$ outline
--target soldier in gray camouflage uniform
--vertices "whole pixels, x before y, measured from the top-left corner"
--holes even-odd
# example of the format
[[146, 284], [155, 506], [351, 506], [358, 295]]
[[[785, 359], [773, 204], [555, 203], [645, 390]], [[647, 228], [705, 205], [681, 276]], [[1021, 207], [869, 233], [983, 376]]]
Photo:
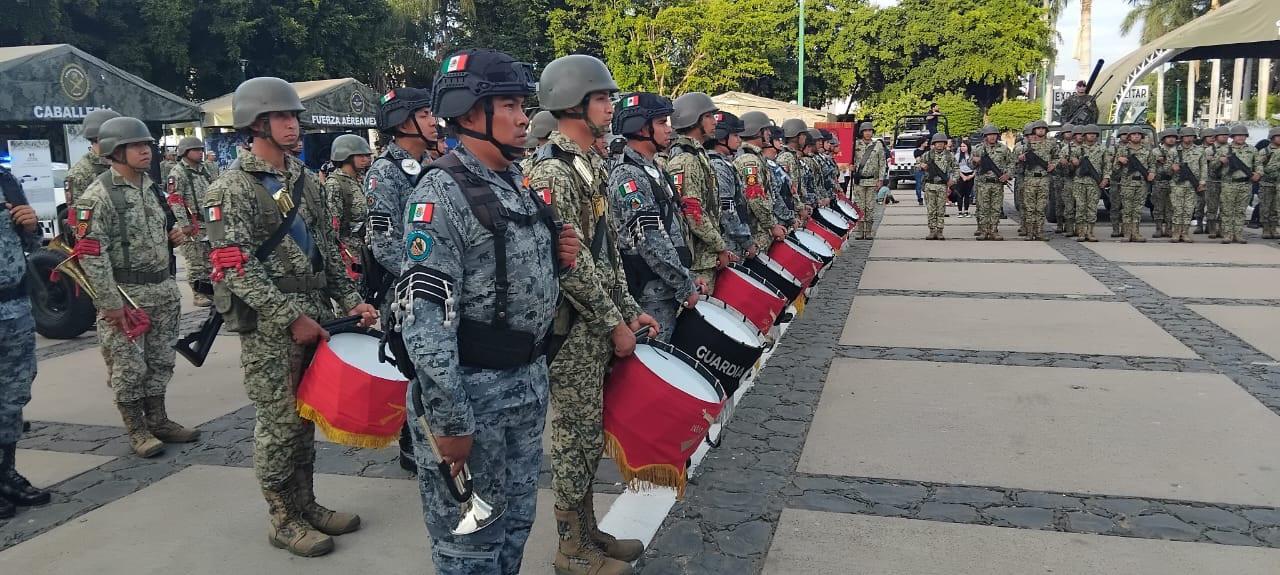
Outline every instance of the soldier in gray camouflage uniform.
[[751, 234], [750, 220], [742, 183], [732, 163], [733, 158], [740, 146], [743, 124], [735, 115], [725, 112], [720, 112], [715, 115], [717, 123], [713, 136], [705, 144], [711, 148], [708, 152], [708, 158], [715, 174], [720, 205], [721, 235], [739, 257], [754, 258], [757, 250]]
[[803, 143], [808, 136], [807, 131], [807, 125], [802, 119], [793, 118], [784, 121], [782, 125], [784, 140], [783, 148], [778, 154], [776, 160], [787, 174], [791, 181], [791, 193], [798, 220], [797, 226], [803, 226], [812, 212], [811, 206], [806, 202], [803, 182], [804, 170], [801, 159]]
[[691, 234], [692, 272], [707, 283], [708, 294], [714, 292], [716, 271], [738, 258], [720, 232], [720, 209], [716, 176], [710, 165], [703, 142], [714, 135], [715, 127], [714, 114], [719, 111], [708, 95], [698, 92], [690, 92], [675, 99], [670, 123], [678, 134], [670, 146], [667, 167], [676, 193], [680, 198], [683, 214]]
[[[354, 283], [346, 275], [320, 182], [290, 151], [300, 137], [298, 114], [305, 110], [292, 86], [280, 78], [260, 77], [242, 82], [233, 95], [233, 126], [251, 141], [249, 149], [209, 187], [206, 208], [215, 308], [223, 315], [227, 329], [240, 334], [245, 389], [255, 408], [254, 469], [270, 511], [269, 544], [301, 556], [322, 556], [335, 548], [332, 536], [352, 532], [360, 527], [359, 515], [329, 510], [316, 502], [313, 482], [315, 454], [313, 424], [298, 415], [296, 390], [318, 342], [329, 335], [319, 323], [334, 318], [334, 303], [367, 326], [377, 320], [376, 310], [362, 301]], [[284, 233], [264, 261], [257, 256], [264, 243], [276, 233]], [[295, 214], [288, 228], [282, 228], [289, 213]]]
[[100, 128], [103, 122], [121, 116], [117, 112], [107, 109], [98, 109], [87, 114], [82, 125], [82, 134], [90, 143], [90, 148], [68, 171], [64, 183], [64, 188], [69, 201], [73, 201], [78, 194], [83, 191], [102, 173], [110, 167], [110, 162], [99, 153], [98, 141]]
[[814, 209], [827, 206], [831, 200], [828, 190], [823, 181], [823, 170], [819, 157], [821, 144], [821, 134], [816, 128], [808, 128], [806, 132], [807, 137], [803, 147], [801, 162], [803, 167], [806, 189], [805, 196], [806, 202]]
[[198, 137], [185, 137], [178, 144], [178, 162], [167, 175], [166, 188], [169, 203], [177, 221], [177, 226], [186, 230], [190, 240], [179, 246], [186, 262], [188, 281], [193, 292], [194, 306], [205, 307], [211, 305], [212, 288], [209, 282], [208, 243], [204, 233], [204, 226], [201, 217], [207, 189], [214, 178], [207, 170], [207, 164], [204, 160], [204, 144]]
[[691, 258], [687, 245], [688, 239], [678, 202], [670, 186], [669, 177], [652, 162], [657, 151], [669, 145], [672, 132], [668, 119], [673, 109], [669, 100], [653, 93], [633, 93], [620, 96], [613, 120], [613, 133], [624, 135], [628, 139], [619, 160], [610, 171], [607, 188], [629, 288], [641, 308], [661, 325], [668, 327], [659, 333], [658, 340], [669, 341], [680, 306], [691, 307], [698, 301], [699, 292], [706, 282], [694, 278], [688, 268]]
[[798, 225], [797, 215], [794, 209], [791, 178], [776, 160], [783, 147], [783, 132], [781, 127], [771, 125], [762, 132], [761, 143], [761, 154], [765, 158], [770, 174], [769, 182], [772, 199], [772, 210], [776, 222], [785, 229], [781, 232], [785, 235], [787, 229]]
[[31, 386], [36, 373], [35, 327], [28, 298], [25, 253], [37, 249], [41, 243], [37, 214], [25, 201], [20, 184], [6, 168], [0, 167], [0, 208], [0, 281], [0, 519], [14, 517], [17, 506], [46, 505], [50, 500], [49, 492], [32, 487], [29, 481], [17, 472], [15, 465], [16, 445], [23, 431], [22, 410], [31, 398]]

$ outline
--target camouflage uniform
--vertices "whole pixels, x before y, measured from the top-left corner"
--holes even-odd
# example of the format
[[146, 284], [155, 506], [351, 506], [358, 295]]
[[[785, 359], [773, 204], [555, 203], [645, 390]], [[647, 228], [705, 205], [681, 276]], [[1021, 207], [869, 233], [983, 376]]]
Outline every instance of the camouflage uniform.
[[617, 233], [620, 254], [653, 275], [639, 287], [638, 295], [633, 288], [632, 293], [640, 307], [663, 327], [657, 339], [669, 341], [680, 305], [696, 290], [691, 272], [682, 264], [678, 250], [688, 250], [683, 218], [679, 217], [679, 206], [670, 187], [669, 180], [656, 166], [630, 147], [625, 147], [622, 160], [610, 172], [607, 187], [612, 219]]
[[205, 160], [203, 160], [202, 164], [206, 173], [210, 176], [210, 181], [217, 179], [221, 172], [221, 169], [217, 162]]
[[188, 280], [194, 291], [202, 292], [196, 288], [196, 281], [207, 282], [210, 274], [209, 261], [209, 245], [205, 236], [204, 222], [201, 217], [208, 187], [213, 180], [205, 168], [205, 163], [201, 163], [199, 167], [193, 168], [185, 160], [180, 162], [167, 174], [166, 187], [170, 204], [179, 228], [194, 227], [195, 231], [190, 240], [179, 246], [186, 262]]
[[[1049, 194], [1050, 180], [1052, 173], [1044, 165], [1034, 164], [1029, 160], [1021, 162], [1023, 166], [1023, 209], [1021, 213], [1024, 227], [1028, 240], [1045, 240], [1043, 233], [1046, 205]], [[1024, 143], [1021, 154], [1032, 151], [1052, 169], [1057, 163], [1058, 159], [1054, 154], [1054, 144], [1045, 138], [1038, 141]]]
[[[1066, 233], [1069, 237], [1075, 235], [1075, 205], [1073, 192], [1075, 175], [1075, 169], [1069, 162], [1073, 150], [1077, 145], [1073, 139], [1061, 142], [1057, 157], [1060, 165], [1055, 172], [1054, 180], [1057, 191], [1056, 210], [1057, 233]], [[1118, 226], [1119, 223], [1117, 219], [1113, 223], [1113, 227]]]
[[1204, 198], [1205, 203], [1204, 212], [1204, 219], [1207, 224], [1207, 230], [1210, 238], [1221, 238], [1221, 207], [1222, 175], [1223, 167], [1219, 160], [1226, 145], [1215, 142], [1205, 147], [1206, 175]]
[[1275, 239], [1277, 232], [1276, 228], [1280, 223], [1280, 203], [1277, 196], [1277, 186], [1280, 182], [1280, 147], [1273, 143], [1259, 151], [1256, 163], [1255, 171], [1262, 174], [1259, 192], [1259, 207], [1262, 211], [1260, 218], [1264, 231], [1263, 235], [1264, 239]]
[[978, 209], [978, 239], [1002, 239], [998, 230], [1000, 215], [1003, 205], [1004, 184], [995, 172], [983, 166], [982, 157], [989, 156], [994, 164], [1003, 174], [1011, 175], [1015, 162], [1015, 157], [1007, 147], [998, 142], [989, 146], [985, 142], [973, 147], [971, 163], [976, 171], [975, 186]]
[[[790, 192], [797, 211], [805, 204], [803, 193], [803, 170], [800, 158], [799, 153], [789, 146], [784, 146], [775, 159], [791, 180], [791, 188]], [[798, 222], [799, 225], [804, 222]]]
[[[215, 284], [214, 303], [227, 319], [228, 328], [240, 332], [245, 389], [256, 410], [254, 436], [254, 470], [270, 505], [274, 526], [286, 525], [300, 515], [315, 527], [324, 529], [316, 517], [319, 512], [311, 486], [314, 469], [314, 425], [297, 414], [296, 390], [315, 348], [294, 343], [288, 327], [303, 314], [322, 324], [334, 318], [333, 301], [346, 311], [362, 303], [355, 286], [345, 273], [320, 183], [299, 160], [288, 154], [283, 173], [247, 151], [210, 186], [206, 201], [206, 216]], [[283, 210], [273, 200], [260, 178], [275, 178], [282, 186], [279, 193], [293, 195], [295, 181], [303, 185], [293, 226], [302, 242], [289, 232], [263, 263], [254, 254], [283, 221]], [[239, 259], [240, 265], [227, 265], [228, 259]], [[286, 506], [273, 498], [283, 494]], [[311, 243], [310, 251], [301, 245]]]
[[1155, 162], [1147, 167], [1156, 172], [1156, 179], [1152, 186], [1151, 196], [1152, 206], [1152, 215], [1157, 227], [1157, 234], [1153, 237], [1166, 237], [1170, 235], [1168, 229], [1173, 223], [1170, 203], [1174, 176], [1172, 169], [1177, 151], [1177, 143], [1171, 146], [1161, 143], [1154, 147], [1152, 156]]
[[682, 211], [691, 234], [692, 270], [696, 276], [705, 280], [709, 294], [714, 291], [715, 271], [719, 254], [727, 249], [726, 242], [719, 230], [720, 210], [716, 178], [702, 145], [685, 135], [679, 135], [672, 142], [667, 170], [670, 175], [677, 196], [681, 198]]
[[855, 177], [858, 182], [853, 185], [855, 202], [862, 210], [862, 219], [858, 222], [860, 239], [868, 239], [874, 237], [874, 223], [879, 187], [876, 185], [884, 171], [886, 161], [882, 144], [878, 139], [869, 140], [857, 139], [854, 145]]
[[1243, 244], [1242, 229], [1244, 216], [1252, 191], [1251, 178], [1256, 174], [1260, 173], [1262, 166], [1255, 161], [1259, 153], [1253, 146], [1247, 143], [1238, 145], [1233, 142], [1219, 155], [1221, 165], [1221, 158], [1227, 158], [1234, 154], [1248, 170], [1239, 170], [1229, 164], [1222, 164], [1221, 207], [1223, 238]]
[[[408, 205], [434, 206], [415, 218], [415, 210], [406, 212], [406, 237], [401, 240], [402, 280], [420, 277], [435, 295], [417, 294], [411, 303], [412, 315], [401, 322], [402, 337], [418, 377], [408, 400], [411, 422], [423, 415], [435, 436], [473, 436], [472, 448], [467, 462], [472, 474], [474, 492], [503, 513], [497, 523], [470, 535], [452, 535], [462, 510], [449, 493], [441, 475], [433, 471], [437, 462], [420, 425], [410, 425], [416, 445], [419, 488], [436, 570], [442, 573], [518, 573], [534, 515], [548, 397], [548, 368], [544, 357], [506, 370], [463, 365], [459, 355], [458, 319], [489, 323], [496, 314], [495, 288], [496, 276], [493, 234], [477, 219], [457, 181], [441, 169], [430, 169], [406, 198]], [[543, 337], [550, 329], [559, 291], [549, 229], [536, 221], [530, 225], [508, 223], [506, 249], [508, 290], [507, 317], [511, 328]], [[522, 180], [515, 166], [502, 174], [485, 167], [465, 149], [454, 150], [463, 167], [496, 194], [503, 207], [518, 216], [536, 216], [541, 204], [518, 183]], [[419, 388], [425, 413], [420, 413], [412, 395]], [[452, 286], [447, 292], [440, 288], [443, 283]]]
[[[1142, 241], [1141, 235], [1138, 229], [1141, 221], [1141, 214], [1148, 192], [1148, 180], [1132, 167], [1132, 161], [1129, 166], [1120, 165], [1119, 158], [1131, 155], [1150, 170], [1154, 164], [1154, 151], [1140, 144], [1124, 143], [1109, 154], [1101, 145], [1094, 146], [1092, 151], [1097, 157], [1110, 156], [1105, 165], [1113, 166], [1108, 170], [1102, 171], [1104, 175], [1112, 173], [1111, 189], [1119, 188], [1121, 195], [1123, 225], [1127, 228], [1126, 235], [1133, 241]], [[1098, 188], [1096, 184], [1087, 178], [1080, 178], [1078, 182], [1079, 193], [1084, 193], [1089, 188]]]
[[931, 147], [929, 151], [925, 152], [917, 163], [916, 167], [924, 172], [925, 192], [928, 225], [930, 232], [927, 239], [941, 239], [945, 221], [944, 218], [948, 191], [952, 185], [957, 169], [954, 156], [945, 150], [938, 152]]
[[90, 150], [83, 156], [68, 170], [64, 185], [68, 196], [74, 201], [77, 195], [87, 189], [95, 179], [110, 167], [110, 161]]
[[[1118, 166], [1113, 166], [1112, 172], [1108, 173], [1104, 170], [1099, 170], [1106, 177], [1110, 177], [1112, 184], [1108, 186], [1105, 190], [1100, 191], [1099, 199], [1102, 193], [1106, 193], [1110, 204], [1108, 215], [1108, 219], [1112, 222], [1118, 222], [1123, 227], [1125, 201], [1123, 192], [1120, 186], [1113, 183], [1122, 180]], [[1118, 146], [1107, 146], [1100, 140], [1098, 145], [1109, 151], [1114, 151]], [[1145, 199], [1142, 205], [1138, 206], [1139, 220], [1142, 208], [1145, 204]], [[1122, 230], [1121, 236], [1125, 235]], [[1113, 224], [1113, 234], [1115, 232]]]
[[[31, 306], [22, 282], [26, 279], [25, 253], [37, 249], [41, 243], [39, 233], [29, 233], [14, 226], [8, 210], [0, 209], [0, 445], [9, 445], [17, 442], [23, 430], [22, 411], [31, 398], [31, 386], [36, 373], [35, 327], [31, 314]], [[0, 168], [0, 177], [8, 180], [0, 185], [20, 186], [7, 170]]]
[[[413, 191], [422, 173], [421, 158], [414, 158], [403, 148], [392, 141], [385, 148], [382, 154], [373, 161], [364, 179], [364, 185], [368, 206], [368, 228], [366, 232], [366, 241], [376, 261], [393, 277], [401, 273], [399, 266], [403, 263], [404, 211], [409, 194]], [[385, 314], [387, 306], [385, 302], [382, 310]]]
[[800, 177], [803, 203], [811, 207], [816, 206], [819, 199], [823, 197], [820, 187], [820, 167], [813, 156], [801, 153], [799, 157], [799, 164], [802, 176]]
[[1197, 146], [1186, 147], [1179, 144], [1169, 156], [1168, 161], [1171, 170], [1174, 165], [1185, 166], [1191, 174], [1175, 173], [1171, 183], [1170, 205], [1171, 223], [1174, 228], [1173, 233], [1175, 240], [1190, 241], [1190, 228], [1192, 213], [1195, 207], [1198, 189], [1191, 182], [1192, 175], [1198, 182], [1204, 182], [1206, 167], [1203, 151]]
[[160, 173], [163, 177], [163, 175], [171, 173], [172, 169], [178, 164], [178, 160], [171, 160], [165, 159], [160, 162]]
[[[555, 157], [538, 161], [529, 177], [530, 186], [545, 196], [548, 189], [561, 220], [577, 229], [584, 245], [574, 268], [559, 280], [565, 299], [557, 311], [555, 334], [566, 337], [561, 350], [551, 365], [551, 400], [555, 415], [552, 419], [552, 481], [559, 510], [576, 509], [589, 493], [604, 446], [603, 423], [603, 390], [605, 370], [612, 355], [611, 330], [643, 313], [627, 289], [614, 227], [610, 222], [603, 159], [590, 150], [584, 150], [562, 133], [551, 134], [550, 146], [571, 157], [572, 166]], [[597, 234], [604, 234], [600, 253], [592, 253], [590, 249]], [[603, 228], [595, 227], [603, 216]]]
[[753, 244], [753, 239], [750, 226], [750, 220], [743, 191], [742, 183], [734, 166], [730, 159], [715, 151], [708, 151], [708, 159], [715, 175], [720, 212], [720, 229], [722, 237], [735, 253], [743, 256]]
[[788, 202], [791, 198], [791, 179], [782, 166], [773, 159], [766, 159], [770, 173], [770, 178], [772, 205], [772, 212], [776, 221], [785, 227], [793, 227], [798, 224], [796, 220], [797, 215]]
[[744, 183], [743, 192], [751, 215], [750, 222], [753, 241], [758, 251], [762, 253], [767, 251], [772, 242], [771, 230], [777, 221], [774, 214], [773, 178], [759, 147], [743, 142], [733, 163], [739, 179]]
[[337, 169], [327, 178], [324, 186], [326, 194], [326, 202], [331, 212], [332, 224], [337, 234], [340, 246], [350, 258], [359, 258], [365, 242], [365, 229], [369, 211], [369, 204], [362, 183], [341, 169]]

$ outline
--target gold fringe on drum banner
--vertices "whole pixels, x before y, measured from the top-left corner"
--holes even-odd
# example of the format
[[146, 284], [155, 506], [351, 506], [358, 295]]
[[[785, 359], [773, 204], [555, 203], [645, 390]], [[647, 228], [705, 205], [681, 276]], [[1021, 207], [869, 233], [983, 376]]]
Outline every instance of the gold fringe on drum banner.
[[627, 462], [627, 458], [623, 448], [618, 440], [610, 433], [605, 431], [605, 454], [614, 460], [624, 481], [632, 489], [638, 491], [648, 490], [654, 487], [662, 487], [675, 488], [677, 495], [677, 499], [682, 499], [687, 480], [685, 472], [674, 465], [668, 464], [656, 464], [646, 465], [638, 469], [631, 467]]
[[803, 293], [796, 298], [794, 305], [796, 311], [795, 314], [795, 318], [799, 319], [798, 318], [803, 315], [804, 310], [806, 302], [806, 297]]
[[399, 434], [386, 436], [363, 434], [342, 430], [332, 425], [324, 416], [311, 406], [299, 401], [298, 408], [299, 416], [312, 422], [323, 431], [326, 437], [332, 442], [351, 447], [375, 449], [385, 448], [398, 440]]

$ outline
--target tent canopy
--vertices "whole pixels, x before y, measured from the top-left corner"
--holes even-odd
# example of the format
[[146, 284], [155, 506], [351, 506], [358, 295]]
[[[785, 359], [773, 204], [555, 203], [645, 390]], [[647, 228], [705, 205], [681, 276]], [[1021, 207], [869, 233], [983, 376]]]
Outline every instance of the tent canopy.
[[[379, 97], [371, 88], [352, 78], [341, 78], [291, 83], [306, 109], [300, 116], [301, 123], [308, 127], [341, 129], [376, 128], [376, 109]], [[232, 93], [204, 102], [200, 107], [203, 112], [202, 125], [206, 127], [232, 127]]]
[[171, 123], [194, 120], [199, 117], [198, 106], [68, 44], [27, 46], [0, 47], [0, 119], [0, 123], [79, 123], [88, 112], [100, 108], [107, 108], [148, 122]]
[[1233, 0], [1217, 10], [1212, 11], [1154, 40], [1106, 67], [1099, 76], [1098, 83], [1107, 82], [1097, 92], [1097, 101], [1101, 110], [1105, 110], [1108, 103], [1112, 104], [1112, 121], [1118, 121], [1121, 99], [1142, 77], [1168, 62], [1213, 59], [1254, 58], [1280, 58], [1280, 0]]
[[800, 118], [811, 126], [818, 122], [829, 122], [835, 119], [833, 115], [823, 111], [741, 92], [730, 91], [712, 97], [712, 101], [722, 110], [740, 116], [745, 112], [754, 111], [763, 112], [779, 125], [788, 118]]

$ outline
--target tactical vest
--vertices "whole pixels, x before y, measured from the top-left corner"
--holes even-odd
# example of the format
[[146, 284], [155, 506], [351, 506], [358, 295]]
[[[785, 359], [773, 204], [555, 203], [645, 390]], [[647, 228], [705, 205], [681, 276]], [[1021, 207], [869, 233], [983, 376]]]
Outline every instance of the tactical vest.
[[[108, 170], [103, 172], [97, 177], [97, 181], [107, 192], [117, 214], [117, 218], [114, 233], [118, 240], [116, 244], [120, 247], [123, 265], [119, 267], [113, 266], [113, 277], [117, 283], [136, 285], [157, 284], [168, 280], [175, 274], [176, 262], [172, 246], [169, 246], [170, 264], [168, 269], [159, 272], [151, 271], [140, 271], [132, 269], [131, 247], [125, 222], [128, 212], [128, 204], [124, 192], [114, 185], [112, 176], [114, 171]], [[176, 224], [176, 218], [153, 181], [151, 190], [166, 217], [166, 231], [172, 230]], [[146, 201], [144, 196], [140, 201]]]

